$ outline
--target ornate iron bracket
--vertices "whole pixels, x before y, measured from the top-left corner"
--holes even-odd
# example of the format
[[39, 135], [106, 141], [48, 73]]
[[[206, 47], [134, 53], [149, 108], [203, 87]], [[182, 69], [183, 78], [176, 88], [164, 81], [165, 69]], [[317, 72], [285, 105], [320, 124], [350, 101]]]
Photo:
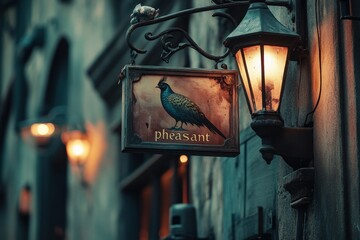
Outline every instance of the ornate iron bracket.
[[[190, 36], [186, 31], [180, 28], [174, 27], [161, 32], [157, 34], [153, 34], [152, 32], [147, 32], [144, 36], [146, 40], [151, 41], [161, 39], [163, 51], [161, 54], [161, 59], [168, 63], [172, 55], [185, 48], [189, 47], [195, 50], [203, 56], [211, 60], [215, 61], [216, 65], [224, 60], [223, 59], [229, 55], [230, 51], [226, 50], [224, 54], [220, 55], [212, 55], [200, 47]], [[202, 7], [188, 9], [156, 18], [144, 20], [146, 15], [143, 20], [131, 25], [127, 31], [126, 36], [126, 40], [128, 45], [131, 50], [131, 63], [134, 64], [137, 54], [145, 54], [148, 50], [135, 47], [131, 41], [131, 37], [134, 31], [139, 28], [164, 22], [170, 20], [190, 15], [195, 13], [204, 12], [215, 10], [225, 9], [242, 5], [248, 7], [250, 0], [241, 0], [237, 1], [227, 1], [218, 5], [213, 5]], [[268, 5], [287, 7], [291, 11], [291, 0], [285, 1], [266, 1]], [[232, 23], [236, 28], [237, 24], [233, 17], [228, 14], [222, 12], [218, 12], [211, 15], [214, 17], [223, 17]], [[176, 43], [173, 41], [174, 37], [173, 33], [177, 32], [183, 35], [187, 42], [183, 43]], [[144, 6], [145, 11], [152, 11], [153, 8]], [[223, 63], [222, 68], [227, 68]]]

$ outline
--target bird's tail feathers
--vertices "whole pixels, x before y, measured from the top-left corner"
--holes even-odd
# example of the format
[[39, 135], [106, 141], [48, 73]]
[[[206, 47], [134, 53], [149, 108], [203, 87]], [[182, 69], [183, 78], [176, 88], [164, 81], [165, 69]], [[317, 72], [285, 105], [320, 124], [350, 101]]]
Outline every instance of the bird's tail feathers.
[[207, 119], [204, 119], [204, 124], [211, 132], [219, 135], [225, 139], [226, 139], [226, 136], [213, 124]]

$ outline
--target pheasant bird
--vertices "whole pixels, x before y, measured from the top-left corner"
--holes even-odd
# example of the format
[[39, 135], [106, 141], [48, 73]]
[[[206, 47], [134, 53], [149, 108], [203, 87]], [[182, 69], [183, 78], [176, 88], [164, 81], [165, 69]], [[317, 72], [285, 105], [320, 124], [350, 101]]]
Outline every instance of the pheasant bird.
[[[160, 98], [163, 107], [170, 116], [176, 120], [175, 125], [170, 129], [175, 130], [183, 130], [183, 124], [187, 125], [188, 123], [199, 127], [204, 126], [208, 128], [211, 132], [219, 135], [226, 139], [225, 135], [208, 120], [205, 115], [197, 105], [192, 101], [188, 98], [180, 94], [174, 92], [168, 84], [166, 83], [164, 78], [162, 78], [156, 87], [161, 90]], [[181, 123], [180, 127], [177, 127], [179, 121]]]

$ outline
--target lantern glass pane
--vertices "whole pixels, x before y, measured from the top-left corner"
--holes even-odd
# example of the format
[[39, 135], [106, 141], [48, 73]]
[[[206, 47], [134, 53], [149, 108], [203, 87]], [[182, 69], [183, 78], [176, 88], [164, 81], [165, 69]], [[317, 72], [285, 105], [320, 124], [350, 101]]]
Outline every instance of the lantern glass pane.
[[288, 49], [287, 47], [264, 45], [264, 61], [265, 69], [264, 67], [265, 81], [265, 110], [270, 111], [277, 111], [280, 103], [281, 92], [284, 75], [285, 66], [287, 58]]
[[243, 55], [241, 50], [240, 50], [235, 54], [236, 62], [237, 62], [239, 71], [241, 76], [241, 80], [244, 88], [245, 89], [245, 93], [248, 100], [250, 111], [252, 114], [254, 111], [254, 100], [250, 90], [249, 79], [247, 75], [246, 68], [245, 64], [243, 60]]
[[249, 83], [250, 87], [250, 91], [252, 91], [253, 96], [252, 98], [254, 111], [258, 111], [262, 109], [262, 84], [261, 79], [262, 81], [261, 75], [262, 77], [261, 56], [260, 45], [256, 45], [256, 46], [247, 47], [243, 49], [244, 56], [245, 60], [246, 68], [248, 72], [248, 76], [250, 80]]

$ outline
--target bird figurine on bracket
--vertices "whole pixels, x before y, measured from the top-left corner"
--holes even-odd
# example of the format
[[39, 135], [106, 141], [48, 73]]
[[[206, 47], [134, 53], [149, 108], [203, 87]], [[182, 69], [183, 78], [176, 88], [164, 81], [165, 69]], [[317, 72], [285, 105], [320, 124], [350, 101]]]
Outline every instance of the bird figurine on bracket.
[[[205, 115], [201, 110], [199, 106], [187, 97], [183, 95], [176, 93], [171, 89], [170, 85], [166, 83], [166, 79], [162, 78], [158, 83], [156, 87], [161, 90], [160, 96], [162, 105], [165, 110], [171, 117], [175, 119], [175, 125], [169, 130], [183, 131], [187, 130], [183, 128], [183, 124], [187, 125], [188, 124], [195, 125], [199, 127], [203, 126], [208, 128], [212, 133], [217, 134], [226, 139], [225, 135], [212, 123], [208, 119]], [[178, 126], [178, 122], [182, 122], [180, 126]]]
[[149, 6], [142, 6], [140, 3], [136, 5], [131, 15], [130, 16], [130, 23], [133, 24], [139, 23], [144, 21], [148, 21], [156, 18], [159, 14], [159, 10]]

